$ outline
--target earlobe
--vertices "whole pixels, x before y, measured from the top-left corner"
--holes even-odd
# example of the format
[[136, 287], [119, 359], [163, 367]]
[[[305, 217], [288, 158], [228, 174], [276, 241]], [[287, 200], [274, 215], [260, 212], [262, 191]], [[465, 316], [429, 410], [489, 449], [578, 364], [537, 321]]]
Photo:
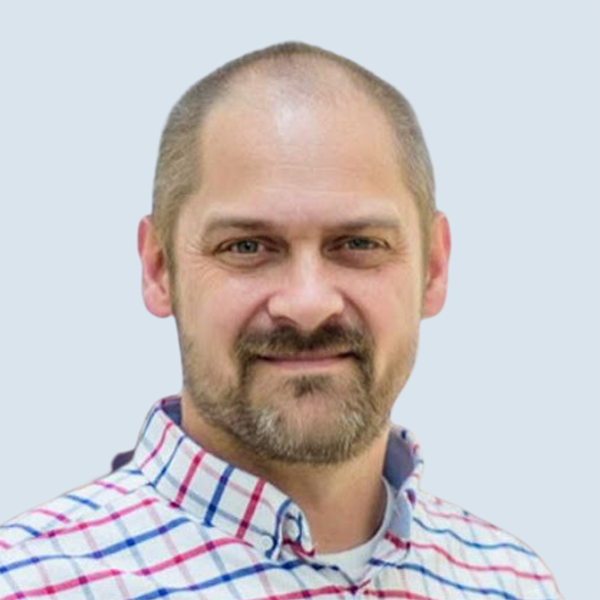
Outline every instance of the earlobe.
[[430, 239], [431, 243], [426, 273], [426, 284], [423, 297], [422, 319], [437, 315], [443, 308], [447, 294], [449, 262], [451, 247], [451, 239], [448, 218], [441, 212], [437, 210], [432, 226]]
[[150, 214], [141, 220], [138, 227], [138, 251], [142, 265], [142, 292], [145, 305], [149, 312], [158, 317], [164, 318], [172, 315], [172, 307], [169, 277], [165, 253], [158, 239]]

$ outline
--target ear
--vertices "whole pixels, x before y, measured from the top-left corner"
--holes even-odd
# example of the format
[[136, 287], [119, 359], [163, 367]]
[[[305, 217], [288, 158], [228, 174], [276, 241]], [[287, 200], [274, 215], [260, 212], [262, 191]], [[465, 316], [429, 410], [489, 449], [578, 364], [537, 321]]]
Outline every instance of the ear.
[[157, 234], [150, 214], [140, 221], [138, 229], [138, 251], [142, 264], [143, 273], [142, 290], [144, 302], [149, 312], [158, 317], [169, 317], [172, 313], [172, 307], [169, 277], [167, 267], [166, 257], [163, 249], [158, 240]]
[[447, 293], [448, 277], [448, 270], [451, 247], [451, 238], [448, 220], [442, 212], [436, 211], [432, 225], [430, 240], [430, 249], [426, 271], [426, 280], [423, 298], [422, 318], [428, 318], [436, 315], [440, 312], [444, 305]]

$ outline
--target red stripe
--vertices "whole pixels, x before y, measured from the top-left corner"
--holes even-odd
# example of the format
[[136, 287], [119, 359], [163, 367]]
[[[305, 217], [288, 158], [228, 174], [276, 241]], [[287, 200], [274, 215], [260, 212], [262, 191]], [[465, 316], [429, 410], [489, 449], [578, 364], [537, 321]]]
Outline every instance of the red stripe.
[[97, 485], [107, 489], [112, 489], [117, 491], [124, 495], [128, 493], [128, 490], [122, 487], [105, 481], [99, 480], [94, 482], [93, 481], [93, 485]]
[[433, 544], [424, 544], [412, 541], [409, 545], [392, 534], [388, 532], [384, 537], [398, 548], [405, 549], [410, 545], [414, 548], [418, 548], [422, 550], [432, 550], [440, 554], [453, 564], [471, 571], [503, 571], [512, 573], [518, 577], [537, 580], [552, 580], [552, 575], [540, 575], [528, 572], [519, 571], [510, 566], [490, 565], [473, 565], [459, 560], [451, 555], [440, 546]]
[[392, 533], [388, 531], [384, 536], [384, 538], [391, 542], [396, 548], [403, 549], [407, 549], [410, 545], [410, 543], [405, 542], [400, 538], [396, 536]]
[[451, 520], [459, 520], [465, 522], [477, 524], [494, 530], [498, 530], [497, 527], [479, 518], [472, 515], [468, 516], [458, 514], [450, 513], [446, 513], [433, 511], [428, 508], [427, 504], [423, 502], [418, 502], [422, 507], [429, 515], [445, 518]]
[[489, 565], [475, 565], [463, 562], [455, 558], [442, 548], [433, 544], [423, 544], [415, 542], [411, 542], [411, 545], [416, 548], [433, 550], [443, 556], [453, 564], [471, 571], [478, 571], [482, 572], [487, 571], [497, 571], [510, 572], [518, 577], [537, 580], [548, 580], [552, 579], [552, 575], [540, 575], [528, 572], [519, 571], [514, 568], [509, 566]]
[[51, 516], [64, 523], [70, 523], [71, 521], [64, 515], [50, 510], [46, 508], [37, 508], [30, 511], [33, 513], [39, 513]]
[[262, 597], [261, 600], [294, 600], [300, 598], [311, 598], [321, 596], [334, 594], [339, 595], [343, 595], [349, 592], [352, 588], [348, 587], [342, 587], [330, 585], [321, 588], [305, 590], [300, 590], [283, 594], [278, 593], [278, 594]]
[[20, 591], [3, 598], [3, 600], [19, 600], [23, 598], [30, 597], [51, 595], [90, 583], [103, 579], [109, 576], [118, 576], [122, 573], [116, 569], [110, 569], [80, 577], [58, 584], [30, 590], [26, 591]]
[[409, 591], [391, 590], [363, 590], [363, 594], [366, 596], [374, 596], [380, 598], [404, 598], [410, 600], [439, 600], [434, 598], [430, 596], [424, 596], [420, 594], [413, 593]]
[[255, 486], [245, 512], [236, 532], [235, 536], [241, 538], [243, 537], [249, 526], [251, 520], [254, 514], [266, 482], [259, 479]]
[[182, 502], [186, 494], [189, 487], [189, 484], [195, 473], [199, 465], [206, 454], [205, 452], [197, 452], [194, 456], [189, 467], [185, 477], [178, 491], [177, 496], [175, 500], [175, 504], [180, 505]]
[[117, 511], [105, 517], [94, 520], [85, 521], [77, 523], [70, 527], [65, 527], [42, 532], [38, 535], [36, 539], [46, 538], [53, 538], [61, 535], [65, 535], [73, 532], [82, 531], [107, 524], [121, 517], [140, 509], [161, 501], [159, 498], [148, 498], [139, 503], [126, 508], [120, 511]]
[[158, 443], [150, 454], [146, 458], [141, 466], [143, 469], [147, 464], [147, 463], [151, 461], [161, 448], [166, 438], [168, 432], [171, 427], [174, 426], [174, 422], [170, 420], [169, 421], [162, 431], [161, 437]]
[[140, 575], [145, 576], [159, 572], [163, 570], [182, 563], [190, 559], [195, 558], [203, 554], [214, 551], [217, 547], [233, 544], [248, 544], [235, 538], [223, 538], [218, 540], [209, 542], [180, 554], [177, 554], [161, 562], [155, 564], [151, 567], [147, 567], [132, 571], [133, 575]]
[[285, 539], [283, 543], [284, 545], [288, 545], [297, 553], [311, 558], [315, 557], [316, 553], [315, 549], [313, 549], [309, 552], [305, 551], [303, 547], [298, 543], [294, 541]]
[[118, 577], [128, 573], [142, 576], [152, 574], [200, 555], [212, 551], [216, 548], [228, 544], [237, 544], [244, 543], [237, 539], [233, 538], [227, 538], [205, 544], [182, 554], [177, 555], [150, 568], [145, 568], [132, 571], [117, 569], [110, 569], [88, 574], [57, 584], [15, 593], [2, 599], [3, 600], [18, 600], [22, 598], [57, 594], [69, 590], [110, 577]]

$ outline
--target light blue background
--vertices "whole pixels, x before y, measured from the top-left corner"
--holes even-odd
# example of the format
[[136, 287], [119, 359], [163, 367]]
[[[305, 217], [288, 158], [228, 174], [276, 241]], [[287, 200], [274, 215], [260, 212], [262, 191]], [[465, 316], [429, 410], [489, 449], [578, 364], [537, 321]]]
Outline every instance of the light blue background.
[[145, 414], [157, 398], [180, 390], [181, 378], [174, 321], [152, 318], [142, 305], [136, 241], [137, 221], [150, 210], [151, 186], [160, 132], [171, 106], [189, 85], [229, 59], [278, 41], [297, 39], [320, 45], [359, 62], [399, 88], [416, 107], [437, 171], [438, 205], [449, 217], [453, 239], [448, 302], [440, 316], [424, 322], [418, 364], [394, 411], [394, 420], [410, 428], [420, 440], [426, 463], [423, 488], [502, 527], [532, 546], [548, 564], [567, 600], [599, 599], [599, 362], [599, 8], [596, 2], [443, 2], [353, 2], [277, 3], [251, 2], [2, 3], [1, 90], [1, 289], [0, 517], [1, 521], [105, 474], [115, 453], [133, 447]]

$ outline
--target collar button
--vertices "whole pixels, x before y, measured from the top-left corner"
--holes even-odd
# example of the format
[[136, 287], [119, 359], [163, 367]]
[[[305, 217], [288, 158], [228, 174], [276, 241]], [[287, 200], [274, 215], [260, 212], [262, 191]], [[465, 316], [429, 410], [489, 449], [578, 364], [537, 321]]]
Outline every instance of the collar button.
[[289, 538], [295, 542], [299, 542], [300, 533], [300, 529], [298, 523], [294, 520], [289, 520], [287, 528], [287, 534]]
[[260, 546], [263, 551], [266, 552], [270, 551], [274, 546], [274, 542], [272, 537], [270, 536], [265, 534], [260, 538], [259, 543]]

